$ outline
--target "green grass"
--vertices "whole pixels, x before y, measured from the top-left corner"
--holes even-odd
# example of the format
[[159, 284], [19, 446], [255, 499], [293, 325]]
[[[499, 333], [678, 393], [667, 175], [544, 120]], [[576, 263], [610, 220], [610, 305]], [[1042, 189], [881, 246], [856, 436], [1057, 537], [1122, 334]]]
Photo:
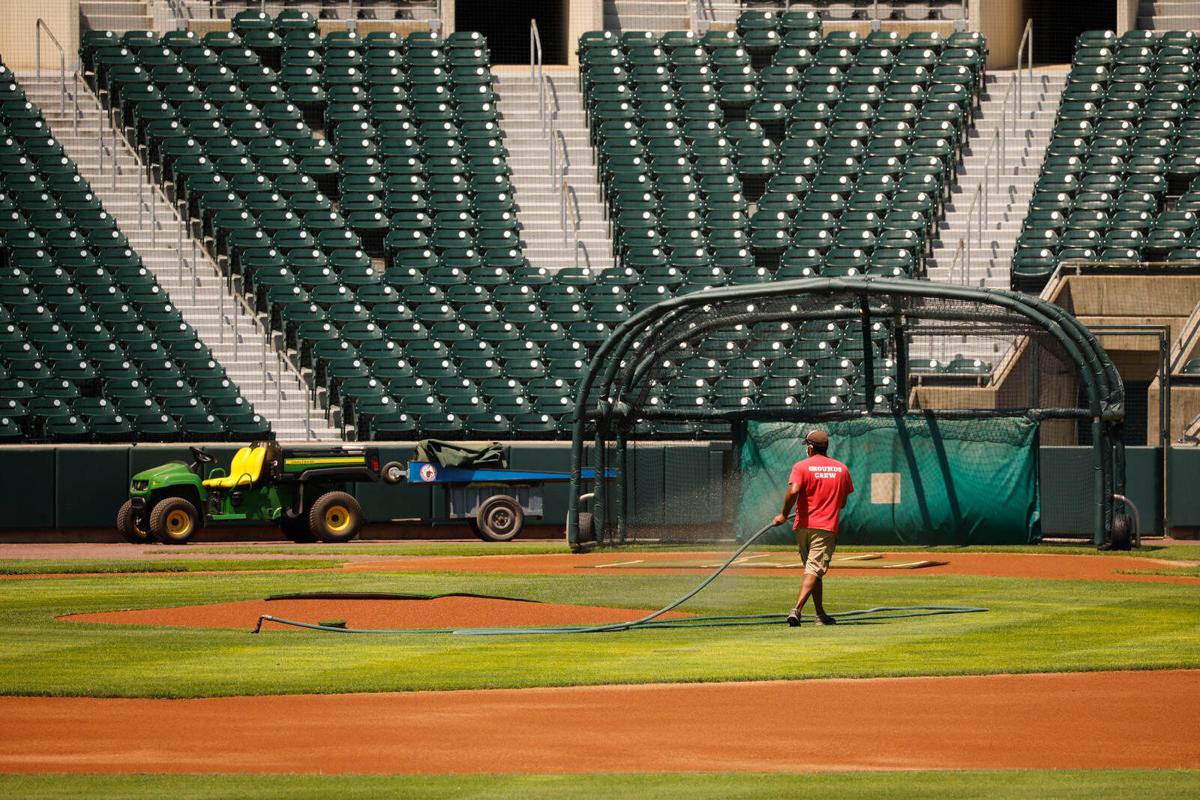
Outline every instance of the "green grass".
[[[524, 542], [490, 543], [478, 541], [417, 542], [380, 544], [354, 542], [346, 544], [289, 544], [239, 545], [190, 547], [185, 552], [209, 555], [323, 555], [398, 556], [462, 556], [529, 555], [564, 553], [570, 552], [561, 540]], [[181, 553], [179, 547], [149, 551], [153, 554]]]
[[[831, 612], [880, 605], [978, 605], [992, 609], [986, 613], [792, 630], [783, 625], [679, 630], [648, 630], [598, 635], [476, 637], [448, 635], [353, 636], [275, 630], [254, 637], [245, 630], [164, 628], [55, 621], [62, 614], [220, 602], [302, 591], [476, 592], [568, 603], [657, 608], [695, 586], [696, 576], [612, 575], [588, 572], [579, 575], [401, 574], [332, 572], [183, 575], [121, 575], [0, 582], [0, 694], [176, 697], [577, 685], [615, 683], [960, 674], [1200, 667], [1200, 618], [1195, 613], [1196, 587], [1176, 584], [1064, 581], [922, 574], [831, 578], [825, 591]], [[724, 576], [685, 607], [699, 614], [783, 612], [795, 599], [797, 576]]]
[[[187, 553], [211, 555], [301, 555], [440, 556], [474, 556], [563, 554], [569, 552], [562, 540], [541, 540], [492, 543], [467, 541], [374, 543], [356, 542], [340, 545], [303, 545], [283, 544], [208, 546], [187, 548]], [[945, 547], [885, 545], [879, 546], [838, 544], [838, 552], [931, 552], [949, 555], [957, 553], [1021, 553], [1051, 555], [1055, 554], [1148, 557], [1175, 560], [1200, 560], [1200, 546], [1176, 545], [1146, 545], [1138, 551], [1097, 551], [1093, 546], [1048, 544], [1038, 545]], [[681, 550], [678, 545], [643, 544], [626, 546], [602, 551], [617, 556], [630, 552], [675, 552]], [[755, 545], [755, 551], [794, 551], [794, 545]], [[730, 543], [701, 545], [691, 548], [712, 551], [730, 550]], [[155, 554], [180, 554], [179, 548], [150, 551]]]
[[1183, 567], [1179, 568], [1145, 569], [1122, 569], [1116, 570], [1119, 574], [1142, 575], [1174, 576], [1187, 577], [1200, 577], [1200, 567]]
[[763, 773], [401, 776], [191, 775], [74, 775], [0, 776], [0, 794], [32, 800], [67, 797], [154, 799], [166, 796], [199, 800], [214, 798], [320, 800], [335, 795], [341, 800], [373, 800], [379, 797], [419, 797], [437, 800], [472, 800], [513, 797], [523, 800], [593, 800], [597, 798], [681, 798], [707, 800], [813, 797], [828, 800], [883, 798], [890, 800], [970, 800], [978, 797], [999, 800], [1125, 800], [1129, 798], [1191, 798], [1200, 794], [1200, 770], [1014, 770], [1002, 771]]
[[173, 561], [145, 560], [67, 560], [7, 559], [0, 561], [0, 575], [78, 574], [99, 573], [175, 573], [221, 571], [252, 571], [328, 569], [340, 567], [344, 562], [339, 560], [293, 560], [271, 559], [242, 560], [224, 559], [192, 559]]

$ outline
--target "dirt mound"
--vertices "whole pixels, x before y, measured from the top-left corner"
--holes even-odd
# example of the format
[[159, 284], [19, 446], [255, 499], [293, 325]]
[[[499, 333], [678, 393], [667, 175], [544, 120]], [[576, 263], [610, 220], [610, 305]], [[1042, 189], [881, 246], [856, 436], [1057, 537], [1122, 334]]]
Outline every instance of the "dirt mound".
[[[215, 628], [252, 629], [262, 614], [316, 624], [324, 621], [344, 620], [349, 628], [372, 629], [427, 629], [588, 625], [629, 621], [648, 614], [650, 610], [543, 603], [523, 600], [457, 596], [427, 599], [307, 599], [253, 600], [215, 604], [68, 615], [59, 619], [76, 622]], [[691, 615], [672, 612], [665, 618], [683, 618]]]

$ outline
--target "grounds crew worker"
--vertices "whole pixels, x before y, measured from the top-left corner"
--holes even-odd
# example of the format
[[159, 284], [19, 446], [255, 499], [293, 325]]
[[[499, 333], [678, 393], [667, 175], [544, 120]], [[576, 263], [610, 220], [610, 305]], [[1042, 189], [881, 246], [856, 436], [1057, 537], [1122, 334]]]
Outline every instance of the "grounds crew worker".
[[827, 434], [815, 429], [805, 439], [808, 457], [793, 466], [784, 500], [783, 511], [774, 518], [773, 525], [784, 524], [794, 502], [796, 506], [794, 530], [799, 552], [805, 565], [804, 578], [796, 605], [786, 618], [790, 627], [800, 626], [801, 611], [811, 593], [818, 625], [831, 625], [837, 621], [826, 613], [823, 604], [822, 577], [827, 570], [835, 549], [840, 512], [854, 488], [847, 465], [826, 456], [829, 440]]

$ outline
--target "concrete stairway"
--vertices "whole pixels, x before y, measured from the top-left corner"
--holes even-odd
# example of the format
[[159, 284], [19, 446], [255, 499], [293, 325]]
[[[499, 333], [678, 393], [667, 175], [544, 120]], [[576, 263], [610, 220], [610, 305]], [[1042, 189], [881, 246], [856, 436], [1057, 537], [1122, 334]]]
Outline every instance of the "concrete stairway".
[[660, 34], [667, 31], [687, 30], [689, 25], [688, 0], [604, 0], [603, 9], [604, 28], [618, 34], [629, 31], [653, 31]]
[[[975, 191], [985, 182], [985, 161], [994, 133], [1000, 129], [1003, 100], [1016, 72], [991, 72], [992, 79], [966, 146], [957, 185], [952, 191], [929, 268], [929, 279], [937, 281], [1008, 289], [1011, 256], [1022, 225], [1050, 136], [1065, 78], [1064, 74], [1035, 73], [1032, 88], [1026, 79], [1022, 113], [1016, 118], [1015, 137], [1011, 117], [1016, 114], [1016, 88], [1012, 91], [1007, 130], [998, 147], [1003, 147], [1003, 171], [999, 151], [992, 155], [990, 179], [977, 205], [976, 214], [981, 214], [986, 199], [988, 216], [983, 228], [983, 240], [972, 243], [970, 274], [966, 274], [964, 258], [951, 270], [959, 240], [966, 241], [968, 216]], [[977, 217], [972, 220], [972, 231], [977, 227]]]
[[1142, 0], [1138, 7], [1137, 24], [1138, 29], [1157, 30], [1200, 30], [1200, 0]]
[[557, 125], [558, 161], [563, 162], [562, 145], [566, 149], [567, 212], [567, 234], [564, 242], [561, 220], [560, 188], [552, 175], [550, 140], [540, 120], [536, 79], [531, 80], [527, 67], [494, 69], [499, 110], [506, 139], [525, 255], [533, 266], [554, 270], [577, 264], [598, 270], [613, 265], [612, 244], [596, 177], [576, 72], [562, 67], [547, 71], [552, 89], [546, 101]]
[[[698, 7], [700, 25], [707, 23], [720, 29], [731, 29], [735, 27], [738, 18], [744, 9], [740, 0], [701, 0]], [[783, 10], [785, 3], [781, 2], [773, 5], [768, 5], [760, 3], [747, 7], [754, 10], [772, 10], [778, 13]], [[800, 10], [808, 10], [808, 7], [802, 9], [796, 7]]]
[[[341, 440], [341, 432], [327, 422], [324, 411], [313, 406], [301, 375], [281, 358], [276, 346], [282, 337], [271, 332], [230, 294], [214, 263], [198, 248], [193, 270], [193, 242], [162, 192], [149, 182], [123, 138], [117, 137], [115, 185], [113, 179], [112, 130], [93, 94], [80, 89], [81, 116], [77, 129], [73, 128], [73, 105], [68, 101], [66, 114], [60, 113], [60, 86], [58, 76], [21, 79], [30, 100], [40, 106], [56, 137], [139, 255], [190, 325], [194, 328], [257, 412], [270, 420], [280, 441]], [[101, 165], [100, 140], [106, 148]]]
[[[995, 132], [1000, 128], [1004, 97], [1016, 75], [1013, 71], [992, 71], [988, 91], [966, 146], [957, 184], [952, 191], [928, 267], [928, 279], [938, 282], [1007, 289], [1010, 284], [1011, 260], [1048, 144], [1066, 73], [1035, 72], [1032, 85], [1025, 81], [1022, 113], [1017, 115], [1015, 136], [1011, 116], [1016, 114], [1016, 87], [1012, 91], [1006, 135], [996, 147], [1004, 147], [1004, 170], [1000, 170], [1000, 151], [992, 155], [990, 180], [985, 186], [985, 160]], [[995, 361], [995, 347], [990, 343], [969, 340], [953, 353]], [[984, 187], [975, 214], [983, 214], [986, 199], [988, 212], [981, 242], [976, 234], [979, 216], [969, 217], [972, 200], [978, 187]], [[971, 244], [969, 271], [966, 261], [968, 221], [975, 237]], [[965, 249], [955, 264], [955, 255], [961, 239]]]
[[110, 30], [121, 33], [131, 30], [152, 30], [155, 26], [153, 15], [147, 0], [80, 0], [79, 9], [84, 28], [94, 30]]

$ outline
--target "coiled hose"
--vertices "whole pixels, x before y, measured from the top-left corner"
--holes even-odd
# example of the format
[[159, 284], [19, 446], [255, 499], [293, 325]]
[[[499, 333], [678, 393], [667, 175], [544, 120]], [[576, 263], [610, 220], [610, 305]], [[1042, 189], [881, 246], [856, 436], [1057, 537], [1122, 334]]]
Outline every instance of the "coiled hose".
[[[695, 587], [667, 605], [643, 617], [630, 621], [603, 625], [530, 628], [405, 629], [358, 629], [309, 623], [262, 614], [252, 633], [259, 633], [266, 622], [293, 627], [333, 633], [382, 635], [387, 634], [445, 634], [487, 636], [492, 635], [536, 635], [606, 633], [646, 628], [716, 627], [783, 623], [787, 616], [781, 613], [769, 614], [690, 617], [686, 619], [662, 620], [658, 618], [680, 606], [704, 590], [755, 542], [775, 526], [770, 522], [751, 536], [718, 567]], [[872, 608], [842, 612], [830, 615], [835, 618], [850, 621], [868, 619], [892, 619], [949, 614], [986, 612], [987, 608], [952, 606], [880, 606]]]

